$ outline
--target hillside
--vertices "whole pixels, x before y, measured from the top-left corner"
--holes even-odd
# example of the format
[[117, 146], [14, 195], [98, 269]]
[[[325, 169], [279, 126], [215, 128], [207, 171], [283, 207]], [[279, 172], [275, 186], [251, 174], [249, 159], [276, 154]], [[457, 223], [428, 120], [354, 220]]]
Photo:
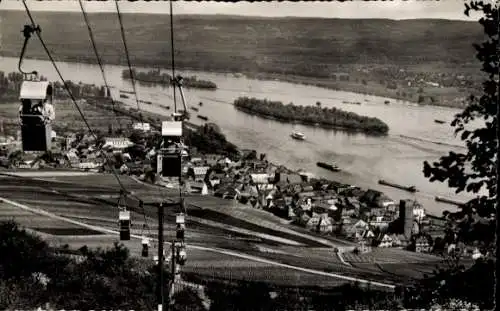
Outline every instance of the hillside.
[[[483, 41], [482, 27], [475, 22], [440, 20], [401, 20], [365, 19], [273, 18], [241, 17], [218, 15], [180, 15], [174, 17], [176, 61], [179, 68], [223, 72], [240, 72], [256, 78], [271, 78], [335, 89], [395, 98], [426, 104], [452, 106], [461, 106], [464, 99], [483, 81], [472, 44]], [[170, 64], [170, 43], [169, 20], [168, 15], [124, 14], [123, 18], [132, 65], [169, 68]], [[56, 60], [96, 63], [86, 26], [81, 13], [34, 12], [35, 18], [42, 28], [44, 38]], [[117, 15], [112, 13], [89, 14], [99, 50], [105, 64], [127, 65]], [[20, 31], [27, 19], [23, 11], [2, 11], [0, 15], [2, 41], [0, 56], [18, 57], [23, 41]], [[28, 47], [27, 57], [47, 59], [39, 42], [33, 40]], [[437, 82], [439, 87], [431, 87], [425, 82]]]
[[[201, 69], [252, 71], [275, 71], [280, 68], [286, 70], [314, 68], [327, 66], [333, 68], [341, 64], [358, 64], [365, 63], [411, 65], [426, 63], [442, 63], [446, 65], [461, 65], [474, 60], [473, 42], [480, 42], [483, 36], [480, 26], [473, 22], [438, 20], [362, 20], [295, 18], [267, 18], [183, 15], [174, 17], [177, 58], [180, 65]], [[123, 19], [132, 60], [135, 65], [168, 65], [170, 50], [168, 15], [124, 14]], [[35, 18], [42, 28], [44, 38], [58, 59], [94, 61], [86, 28], [81, 13], [34, 12]], [[125, 61], [116, 14], [109, 13], [89, 14], [100, 52], [104, 57], [106, 63], [116, 63]], [[2, 41], [1, 54], [5, 56], [18, 56], [23, 40], [20, 31], [27, 19], [23, 11], [2, 11], [0, 15], [2, 22]], [[27, 53], [28, 57], [46, 58], [41, 48], [34, 40]]]

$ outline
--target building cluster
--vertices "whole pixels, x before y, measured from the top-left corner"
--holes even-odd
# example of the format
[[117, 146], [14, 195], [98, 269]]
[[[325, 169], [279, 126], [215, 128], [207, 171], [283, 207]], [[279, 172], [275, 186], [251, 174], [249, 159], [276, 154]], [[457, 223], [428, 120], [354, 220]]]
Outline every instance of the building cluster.
[[12, 168], [27, 168], [31, 169], [50, 168], [57, 168], [76, 169], [94, 172], [104, 172], [106, 169], [105, 163], [107, 158], [113, 164], [115, 169], [124, 174], [143, 174], [151, 164], [149, 154], [144, 146], [139, 146], [138, 150], [140, 154], [131, 154], [130, 149], [137, 146], [128, 137], [104, 137], [96, 138], [89, 134], [72, 133], [65, 136], [58, 136], [53, 130], [52, 137], [52, 143], [50, 152], [46, 153], [32, 152], [22, 152], [20, 133], [18, 133], [17, 138], [0, 136], [0, 165]]
[[431, 252], [432, 236], [427, 233], [430, 223], [423, 208], [416, 202], [407, 200], [396, 203], [382, 193], [374, 190], [363, 190], [357, 187], [326, 180], [319, 180], [304, 172], [294, 172], [265, 160], [265, 154], [259, 159], [245, 159], [244, 153], [239, 161], [235, 162], [222, 156], [206, 155], [190, 158], [184, 165], [183, 169], [187, 191], [214, 195], [222, 198], [234, 200], [268, 211], [297, 225], [319, 234], [331, 234], [358, 243], [360, 251], [366, 251], [373, 247], [388, 247], [409, 248], [419, 252]]
[[[356, 251], [367, 252], [373, 247], [391, 247], [408, 249], [418, 252], [432, 252], [435, 238], [443, 236], [443, 226], [435, 226], [423, 208], [417, 202], [409, 200], [395, 202], [381, 192], [370, 189], [366, 190], [353, 186], [323, 179], [318, 179], [303, 171], [292, 171], [282, 166], [270, 163], [262, 153], [259, 158], [254, 150], [242, 150], [238, 161], [216, 154], [201, 154], [194, 148], [186, 147], [182, 154], [181, 179], [161, 176], [161, 161], [157, 160], [157, 148], [140, 141], [133, 142], [127, 137], [103, 137], [97, 141], [92, 135], [72, 134], [66, 137], [53, 136], [53, 149], [49, 157], [15, 151], [3, 157], [9, 165], [20, 168], [63, 167], [98, 172], [105, 171], [103, 152], [113, 163], [115, 168], [122, 174], [130, 174], [144, 180], [148, 178], [148, 173], [152, 173], [154, 182], [167, 187], [178, 187], [180, 181], [185, 191], [205, 195], [211, 195], [259, 208], [285, 219], [291, 224], [302, 227], [317, 234], [330, 235], [357, 243]], [[1, 147], [18, 146], [15, 139], [9, 137]]]

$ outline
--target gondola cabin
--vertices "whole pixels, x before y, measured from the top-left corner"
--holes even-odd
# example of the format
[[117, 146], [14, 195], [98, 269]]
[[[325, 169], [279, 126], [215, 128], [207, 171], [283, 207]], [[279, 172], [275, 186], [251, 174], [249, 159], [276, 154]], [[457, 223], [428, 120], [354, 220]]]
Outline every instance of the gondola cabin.
[[182, 121], [164, 121], [162, 124], [162, 140], [163, 147], [158, 155], [158, 166], [157, 171], [164, 177], [181, 177], [181, 154], [182, 150], [180, 150], [182, 134]]
[[23, 151], [37, 151], [41, 152], [51, 150], [52, 128], [51, 124], [55, 117], [53, 105], [53, 88], [50, 82], [44, 81], [24, 81], [21, 86], [20, 95], [21, 106], [19, 110]]

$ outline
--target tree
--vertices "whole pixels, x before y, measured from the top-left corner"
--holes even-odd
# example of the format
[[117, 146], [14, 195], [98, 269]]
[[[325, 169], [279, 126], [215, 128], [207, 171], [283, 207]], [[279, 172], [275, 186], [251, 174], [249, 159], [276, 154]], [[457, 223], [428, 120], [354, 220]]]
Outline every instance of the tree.
[[205, 310], [202, 299], [199, 296], [197, 292], [190, 288], [185, 288], [179, 292], [173, 295], [173, 299], [175, 303], [172, 309], [175, 311], [182, 311], [186, 310], [195, 311], [200, 311]]
[[[470, 4], [466, 4], [465, 14], [469, 16], [470, 10], [483, 12], [484, 16], [478, 22], [483, 26], [487, 39], [481, 44], [473, 44], [477, 52], [476, 58], [482, 63], [482, 71], [487, 75], [487, 79], [483, 84], [483, 94], [479, 99], [471, 94], [468, 104], [462, 112], [457, 114], [451, 124], [455, 129], [456, 135], [461, 135], [461, 139], [466, 142], [467, 152], [463, 153], [452, 152], [433, 163], [424, 162], [423, 173], [431, 181], [447, 182], [449, 187], [455, 189], [456, 194], [465, 191], [477, 195], [462, 208], [463, 215], [472, 215], [474, 209], [481, 217], [488, 217], [495, 213], [496, 185], [497, 180], [495, 163], [497, 146], [496, 133], [497, 119], [496, 121], [498, 91], [497, 87], [498, 81], [499, 58], [496, 49], [499, 43], [498, 36], [498, 8], [494, 8], [491, 4], [473, 0]], [[484, 120], [484, 126], [474, 129], [467, 127], [472, 120]], [[491, 230], [489, 236], [483, 237], [489, 241], [493, 241], [494, 230]], [[479, 194], [480, 189], [487, 189], [487, 195]]]
[[[487, 218], [495, 213], [496, 188], [497, 184], [496, 162], [497, 141], [496, 137], [498, 97], [499, 69], [499, 55], [496, 50], [499, 43], [498, 26], [500, 22], [497, 8], [479, 1], [473, 1], [466, 5], [465, 14], [469, 16], [470, 10], [483, 12], [484, 16], [478, 22], [483, 26], [487, 39], [481, 44], [473, 44], [477, 52], [476, 58], [482, 63], [482, 71], [488, 76], [482, 87], [483, 94], [480, 98], [470, 95], [468, 104], [461, 113], [457, 114], [451, 125], [455, 128], [455, 132], [466, 144], [467, 152], [463, 153], [450, 152], [432, 164], [424, 162], [423, 173], [431, 181], [447, 182], [449, 187], [455, 189], [456, 193], [464, 191], [473, 193], [477, 196], [465, 204], [458, 214], [445, 213], [449, 220], [446, 235], [443, 242], [453, 242], [462, 241], [467, 242], [480, 241], [485, 249], [491, 248], [495, 239], [495, 225], [493, 217]], [[418, 285], [411, 296], [414, 301], [407, 302], [406, 307], [416, 306], [421, 307], [435, 303], [445, 304], [452, 298], [462, 298], [477, 304], [482, 308], [491, 308], [494, 303], [493, 293], [495, 264], [493, 259], [480, 260], [467, 270], [456, 261], [451, 269], [441, 269], [432, 277], [425, 280]], [[483, 120], [484, 124], [480, 127], [471, 130], [470, 122], [474, 120]], [[474, 221], [473, 217], [475, 212], [487, 222]], [[487, 190], [485, 196], [479, 193], [482, 188]], [[457, 223], [456, 219], [463, 219]]]

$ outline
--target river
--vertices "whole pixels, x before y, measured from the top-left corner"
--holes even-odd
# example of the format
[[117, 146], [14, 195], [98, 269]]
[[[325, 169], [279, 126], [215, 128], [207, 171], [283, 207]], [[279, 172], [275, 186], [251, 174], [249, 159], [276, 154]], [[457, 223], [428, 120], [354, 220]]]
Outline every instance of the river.
[[[199, 112], [221, 127], [228, 140], [243, 148], [251, 148], [267, 154], [269, 160], [296, 169], [302, 168], [317, 175], [381, 191], [394, 199], [414, 198], [421, 202], [429, 213], [439, 215], [445, 210], [456, 210], [453, 206], [433, 201], [435, 196], [442, 196], [464, 201], [469, 198], [466, 194], [455, 195], [445, 184], [429, 182], [422, 174], [423, 160], [434, 161], [450, 150], [464, 151], [463, 143], [453, 135], [453, 130], [449, 125], [435, 123], [434, 118], [450, 122], [459, 110], [445, 107], [422, 106], [390, 99], [390, 105], [384, 105], [384, 98], [275, 81], [261, 81], [235, 75], [188, 71], [181, 71], [184, 76], [192, 75], [215, 82], [219, 88], [214, 91], [190, 89], [185, 90], [188, 103], [199, 108]], [[371, 117], [378, 117], [389, 125], [390, 131], [388, 137], [373, 137], [299, 125], [286, 124], [249, 115], [235, 109], [231, 104], [238, 96], [248, 96], [304, 105], [314, 105], [318, 100], [323, 106], [336, 107]], [[66, 80], [100, 85], [104, 85], [100, 70], [97, 65], [57, 62], [58, 67]], [[141, 109], [161, 114], [170, 113], [156, 106], [160, 104], [173, 106], [172, 89], [160, 87], [146, 87], [138, 85], [138, 95], [141, 100], [153, 101], [154, 105], [141, 105]], [[112, 97], [136, 108], [133, 94], [129, 99], [119, 99], [119, 89], [132, 90], [131, 82], [121, 79], [122, 66], [105, 66], [106, 78], [112, 87]], [[34, 70], [54, 81], [59, 79], [50, 61], [27, 60], [23, 64], [24, 70]], [[415, 185], [419, 191], [414, 194], [377, 184], [382, 179], [404, 185]], [[315, 166], [318, 161], [328, 162], [335, 161], [344, 170], [339, 173], [331, 173]], [[17, 59], [0, 57], [0, 70], [7, 72], [17, 71]], [[290, 133], [295, 130], [303, 132], [307, 138], [304, 142], [290, 139]], [[199, 124], [203, 123], [191, 110], [191, 121]], [[363, 105], [348, 105], [342, 101], [361, 102]], [[421, 140], [405, 138], [400, 136], [416, 137]], [[204, 106], [197, 107], [200, 100]]]

